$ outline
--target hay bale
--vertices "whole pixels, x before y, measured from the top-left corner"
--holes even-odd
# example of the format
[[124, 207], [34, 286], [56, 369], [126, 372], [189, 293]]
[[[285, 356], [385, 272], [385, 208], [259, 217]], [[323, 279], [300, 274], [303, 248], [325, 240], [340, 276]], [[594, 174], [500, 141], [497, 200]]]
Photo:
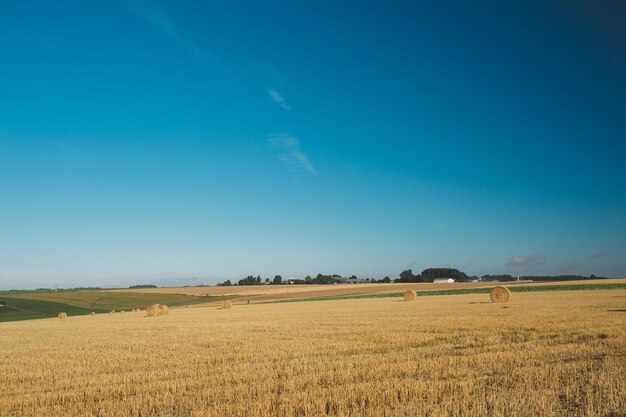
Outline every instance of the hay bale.
[[146, 315], [150, 317], [157, 316], [161, 314], [160, 311], [160, 305], [158, 304], [153, 304], [146, 309]]
[[67, 313], [65, 312], [61, 312], [58, 314], [58, 318], [61, 319], [67, 318]]
[[501, 286], [495, 286], [490, 293], [490, 298], [492, 302], [497, 303], [504, 303], [509, 301], [511, 296], [511, 293], [509, 289], [505, 287]]
[[224, 300], [226, 301], [222, 301], [221, 306], [222, 309], [230, 309], [232, 306], [232, 302], [228, 300]]
[[416, 292], [411, 290], [408, 290], [404, 292], [403, 297], [405, 301], [412, 301], [416, 299], [417, 297]]
[[91, 316], [95, 316], [97, 314], [95, 312], [91, 312], [90, 314]]
[[167, 305], [159, 305], [159, 314], [161, 315], [165, 315], [169, 314], [169, 309]]

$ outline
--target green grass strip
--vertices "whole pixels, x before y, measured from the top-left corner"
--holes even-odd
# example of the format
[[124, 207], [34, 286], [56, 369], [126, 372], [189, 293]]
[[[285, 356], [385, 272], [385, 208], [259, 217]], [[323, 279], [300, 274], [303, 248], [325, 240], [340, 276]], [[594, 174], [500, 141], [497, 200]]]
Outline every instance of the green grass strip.
[[[512, 292], [536, 292], [559, 291], [603, 290], [611, 290], [626, 289], [626, 283], [610, 283], [610, 284], [548, 285], [526, 286], [513, 286], [507, 287]], [[269, 301], [259, 304], [269, 304], [333, 300], [356, 299], [385, 298], [402, 297], [404, 292], [395, 292], [391, 293], [378, 293], [358, 294], [343, 296], [321, 296], [304, 298]], [[417, 290], [418, 296], [460, 295], [463, 294], [477, 294], [488, 293], [492, 290], [492, 286], [487, 288], [474, 288], [441, 290]]]
[[95, 309], [90, 309], [58, 302], [47, 301], [5, 297], [3, 299], [8, 305], [4, 307], [0, 307], [0, 322], [56, 317], [61, 312], [66, 312], [69, 316], [90, 314], [91, 310], [101, 314], [107, 310]]

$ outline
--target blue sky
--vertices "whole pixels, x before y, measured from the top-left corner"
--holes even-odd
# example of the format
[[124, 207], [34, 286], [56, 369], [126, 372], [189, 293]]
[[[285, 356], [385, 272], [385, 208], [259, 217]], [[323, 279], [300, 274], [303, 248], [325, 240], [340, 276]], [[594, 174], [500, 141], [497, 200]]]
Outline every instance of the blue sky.
[[523, 1], [497, 5], [461, 2], [211, 2], [148, 0], [92, 1], [0, 1], [0, 289], [86, 285], [119, 286], [139, 283], [176, 284], [213, 283], [250, 274], [296, 276], [335, 273], [365, 277], [397, 276], [404, 268], [457, 267], [468, 273], [626, 275], [626, 177], [623, 162], [626, 146], [626, 31], [621, 23], [624, 5], [561, 1]]

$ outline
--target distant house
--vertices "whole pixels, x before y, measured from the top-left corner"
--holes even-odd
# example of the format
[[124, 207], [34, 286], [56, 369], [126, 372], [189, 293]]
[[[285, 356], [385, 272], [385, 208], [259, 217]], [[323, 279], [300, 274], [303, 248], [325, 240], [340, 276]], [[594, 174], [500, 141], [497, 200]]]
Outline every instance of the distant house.
[[433, 282], [434, 283], [453, 283], [456, 281], [452, 278], [435, 278]]

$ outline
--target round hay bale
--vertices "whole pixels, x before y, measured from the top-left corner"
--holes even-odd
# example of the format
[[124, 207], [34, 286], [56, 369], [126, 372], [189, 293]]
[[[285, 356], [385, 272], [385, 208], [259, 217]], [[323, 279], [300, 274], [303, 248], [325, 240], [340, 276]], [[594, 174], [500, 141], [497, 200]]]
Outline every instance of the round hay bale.
[[150, 317], [157, 316], [161, 314], [160, 311], [160, 305], [158, 304], [153, 304], [146, 309], [146, 315]]
[[161, 315], [165, 315], [169, 314], [169, 309], [167, 305], [159, 305], [159, 314]]
[[228, 300], [224, 300], [226, 301], [222, 301], [221, 306], [222, 309], [230, 309], [232, 306], [232, 302]]
[[404, 292], [403, 297], [405, 301], [412, 301], [416, 299], [417, 297], [416, 292], [411, 290], [408, 290]]
[[58, 318], [61, 319], [67, 318], [67, 313], [65, 312], [61, 312], [58, 314]]
[[91, 316], [95, 316], [97, 314], [95, 312], [91, 312], [90, 314]]
[[509, 301], [511, 296], [511, 293], [509, 289], [505, 287], [501, 286], [496, 286], [491, 290], [490, 294], [490, 298], [492, 302], [497, 303], [504, 303]]

